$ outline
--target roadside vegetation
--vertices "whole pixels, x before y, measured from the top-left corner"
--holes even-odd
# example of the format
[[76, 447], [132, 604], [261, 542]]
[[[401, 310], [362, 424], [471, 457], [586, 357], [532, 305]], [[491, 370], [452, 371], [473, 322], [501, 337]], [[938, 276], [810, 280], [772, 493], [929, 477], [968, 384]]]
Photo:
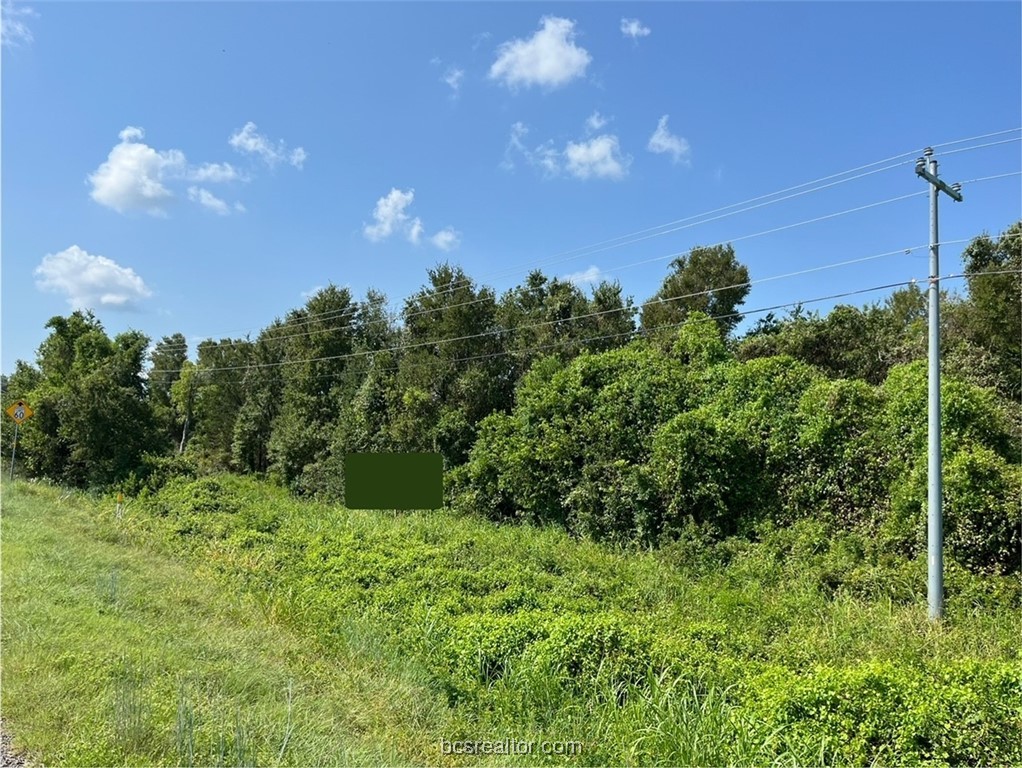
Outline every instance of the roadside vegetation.
[[[1021, 589], [1013, 577], [977, 576], [954, 564], [949, 573], [948, 619], [933, 626], [925, 616], [925, 563], [920, 559], [872, 563], [868, 541], [806, 521], [765, 534], [757, 543], [734, 537], [715, 543], [691, 539], [648, 553], [575, 540], [558, 527], [501, 526], [450, 511], [383, 515], [298, 500], [257, 480], [222, 475], [172, 482], [115, 517], [115, 504], [20, 483], [7, 491], [4, 518], [4, 711], [21, 745], [34, 749], [47, 764], [442, 764], [454, 762], [620, 764], [1017, 764], [1022, 758], [1018, 739], [1022, 684], [1018, 642]], [[580, 755], [457, 758], [442, 754], [440, 740], [507, 740], [582, 743]]]
[[[499, 299], [455, 267], [439, 265], [395, 322], [373, 291], [363, 303], [331, 285], [252, 340], [203, 341], [193, 362], [181, 337], [165, 337], [146, 358], [148, 338], [134, 330], [111, 339], [88, 312], [53, 318], [35, 366], [23, 362], [4, 384], [4, 403], [25, 398], [37, 413], [24, 425], [17, 452], [26, 481], [5, 484], [3, 524], [3, 709], [20, 745], [60, 764], [419, 764], [574, 762], [588, 764], [1020, 764], [1022, 723], [1022, 424], [1018, 336], [1022, 323], [1021, 221], [997, 238], [979, 236], [965, 251], [968, 294], [947, 296], [942, 342], [946, 583], [946, 618], [930, 623], [925, 610], [926, 430], [925, 294], [910, 285], [872, 306], [763, 318], [740, 339], [734, 336], [749, 277], [730, 247], [698, 248], [675, 260], [658, 294], [638, 307], [614, 284], [602, 283], [587, 297], [573, 285], [535, 273]], [[403, 515], [345, 509], [342, 458], [359, 451], [432, 451], [444, 457], [446, 508]], [[442, 741], [504, 741], [582, 745], [574, 754], [469, 757], [444, 753]], [[112, 512], [117, 492], [129, 498], [122, 517]]]

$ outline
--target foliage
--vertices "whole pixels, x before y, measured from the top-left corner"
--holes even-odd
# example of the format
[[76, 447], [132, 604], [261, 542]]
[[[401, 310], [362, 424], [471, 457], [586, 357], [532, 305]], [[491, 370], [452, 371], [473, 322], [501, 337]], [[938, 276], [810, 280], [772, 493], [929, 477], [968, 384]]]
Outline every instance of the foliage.
[[664, 515], [657, 531], [669, 539], [677, 536], [688, 523], [704, 526], [721, 536], [749, 532], [757, 510], [758, 497], [761, 493], [760, 468], [755, 451], [747, 436], [735, 431], [730, 424], [705, 408], [678, 414], [655, 434], [649, 470]]
[[975, 344], [991, 351], [998, 376], [997, 386], [1007, 396], [1018, 402], [1022, 397], [1022, 383], [1019, 376], [1019, 340], [1022, 333], [1022, 220], [1012, 225], [995, 240], [985, 234], [973, 240], [963, 253], [970, 298], [968, 318], [968, 332]]
[[[870, 537], [806, 518], [789, 527], [760, 526], [760, 542], [703, 542], [715, 559], [682, 571], [674, 567], [675, 544], [659, 553], [614, 552], [554, 531], [493, 526], [442, 512], [391, 517], [290, 502], [277, 490], [226, 476], [188, 483], [173, 481], [144, 504], [136, 525], [146, 526], [166, 545], [212, 564], [234, 583], [245, 583], [278, 619], [315, 637], [327, 654], [341, 651], [350, 640], [344, 626], [356, 615], [372, 622], [376, 638], [396, 655], [422, 663], [453, 712], [477, 733], [569, 733], [591, 745], [591, 761], [620, 764], [641, 753], [651, 763], [676, 764], [694, 755], [740, 755], [761, 762], [921, 763], [1018, 762], [1017, 726], [1022, 687], [1016, 663], [1014, 614], [1022, 589], [990, 595], [980, 604], [952, 559], [946, 627], [929, 628], [917, 586], [906, 603], [870, 586], [889, 585], [911, 570], [911, 581], [925, 585], [925, 562], [885, 557]], [[973, 577], [992, 587], [1005, 577]]]
[[678, 257], [671, 262], [671, 273], [665, 278], [661, 287], [643, 306], [640, 317], [642, 330], [647, 334], [660, 328], [678, 326], [691, 312], [698, 311], [714, 318], [722, 336], [726, 336], [743, 318], [737, 311], [750, 291], [748, 269], [737, 261], [733, 247], [717, 245], [709, 247], [695, 247], [688, 254]]
[[31, 473], [46, 476], [78, 487], [101, 486], [126, 478], [146, 451], [157, 450], [158, 428], [148, 402], [145, 381], [141, 378], [142, 360], [149, 338], [132, 330], [110, 339], [92, 313], [75, 312], [67, 318], [55, 317], [46, 324], [52, 333], [40, 347], [38, 373], [22, 365], [12, 379], [13, 386], [33, 388], [18, 395], [31, 403], [36, 414], [20, 430], [21, 457]]

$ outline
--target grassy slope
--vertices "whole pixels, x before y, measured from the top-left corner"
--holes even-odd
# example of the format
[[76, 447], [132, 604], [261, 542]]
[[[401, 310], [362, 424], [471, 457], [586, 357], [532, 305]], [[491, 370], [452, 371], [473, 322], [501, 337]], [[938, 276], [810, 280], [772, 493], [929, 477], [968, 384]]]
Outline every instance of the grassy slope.
[[45, 764], [74, 765], [147, 764], [262, 765], [283, 764], [322, 765], [437, 762], [435, 735], [444, 731], [447, 712], [423, 687], [415, 669], [365, 648], [325, 656], [310, 638], [268, 621], [253, 599], [227, 589], [211, 575], [198, 572], [194, 563], [132, 545], [119, 544], [110, 522], [111, 504], [98, 505], [80, 497], [61, 500], [56, 490], [16, 483], [4, 487], [2, 525], [2, 710], [17, 745], [27, 749]]
[[[700, 548], [676, 548], [658, 553], [625, 553], [570, 539], [559, 530], [505, 527], [443, 513], [390, 516], [299, 502], [254, 481], [225, 477], [163, 493], [147, 511], [136, 505], [115, 525], [110, 502], [101, 509], [80, 499], [61, 503], [53, 490], [20, 484], [6, 489], [3, 521], [4, 711], [21, 743], [60, 763], [188, 763], [189, 718], [194, 763], [210, 764], [275, 763], [286, 732], [288, 680], [293, 680], [293, 729], [283, 761], [298, 764], [450, 762], [438, 749], [438, 739], [566, 739], [584, 742], [583, 764], [742, 764], [842, 762], [820, 735], [832, 726], [812, 718], [778, 729], [778, 706], [796, 714], [813, 701], [839, 726], [862, 736], [856, 717], [880, 717], [861, 752], [899, 763], [883, 740], [900, 733], [933, 733], [939, 744], [962, 750], [986, 748], [1002, 762], [1013, 748], [997, 740], [1006, 723], [1022, 726], [1018, 678], [988, 671], [1019, 668], [1017, 597], [983, 599], [1004, 586], [951, 573], [947, 623], [934, 628], [925, 620], [924, 563], [881, 573], [879, 594], [869, 566], [843, 572], [841, 542], [823, 541], [812, 530], [768, 547], [738, 545], [726, 565], [699, 562]], [[613, 686], [585, 671], [556, 679], [546, 661], [589, 663], [606, 657], [636, 669], [663, 649], [690, 672], [633, 688], [624, 704]], [[763, 673], [764, 707], [727, 687]], [[859, 593], [823, 589], [835, 572], [854, 573]], [[864, 713], [854, 709], [862, 692], [880, 695]], [[932, 682], [943, 667], [967, 670], [957, 678]], [[523, 627], [541, 634], [530, 647], [516, 633]], [[536, 757], [472, 762], [533, 764]], [[889, 698], [907, 691], [915, 698], [900, 706]], [[961, 664], [980, 663], [978, 677]], [[486, 666], [507, 661], [502, 674]]]

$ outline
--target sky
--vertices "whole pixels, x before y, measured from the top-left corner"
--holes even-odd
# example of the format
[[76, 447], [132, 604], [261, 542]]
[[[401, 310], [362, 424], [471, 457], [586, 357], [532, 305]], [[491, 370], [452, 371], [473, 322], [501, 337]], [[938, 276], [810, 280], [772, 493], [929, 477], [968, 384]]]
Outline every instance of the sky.
[[[600, 279], [617, 280], [637, 304], [655, 294], [673, 259], [696, 246], [731, 243], [754, 283], [746, 301], [746, 327], [761, 316], [752, 310], [928, 276], [929, 185], [914, 173], [914, 158], [934, 145], [942, 179], [963, 182], [964, 202], [940, 201], [941, 273], [960, 273], [963, 242], [984, 232], [996, 235], [1022, 216], [1022, 8], [1019, 3], [463, 2], [137, 2], [3, 3], [0, 140], [1, 370], [10, 374], [17, 359], [33, 361], [49, 318], [90, 307], [111, 335], [133, 328], [157, 339], [180, 331], [194, 347], [202, 339], [251, 336], [328, 284], [349, 287], [357, 300], [370, 288], [384, 292], [395, 310], [427, 281], [427, 270], [446, 260], [501, 295], [537, 268], [589, 290]], [[884, 298], [889, 289], [841, 299], [857, 305]], [[825, 312], [839, 299], [805, 305]]]

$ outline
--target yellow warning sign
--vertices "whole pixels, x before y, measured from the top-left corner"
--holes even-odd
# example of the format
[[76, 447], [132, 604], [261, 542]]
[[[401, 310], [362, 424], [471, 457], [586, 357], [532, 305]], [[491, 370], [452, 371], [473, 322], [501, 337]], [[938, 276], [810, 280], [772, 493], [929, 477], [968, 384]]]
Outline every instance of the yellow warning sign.
[[32, 416], [34, 412], [26, 402], [22, 400], [18, 400], [6, 409], [6, 413], [19, 425]]

